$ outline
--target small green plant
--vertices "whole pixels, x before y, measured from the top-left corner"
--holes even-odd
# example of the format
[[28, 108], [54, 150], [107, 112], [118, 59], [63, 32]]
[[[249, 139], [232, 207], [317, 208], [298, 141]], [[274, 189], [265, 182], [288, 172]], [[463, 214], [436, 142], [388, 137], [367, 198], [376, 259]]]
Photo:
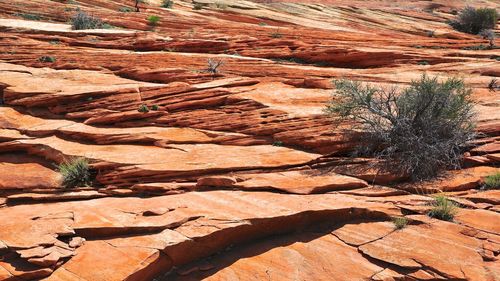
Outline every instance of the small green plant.
[[156, 15], [151, 15], [147, 17], [148, 24], [151, 26], [156, 26], [160, 20], [160, 17]]
[[200, 3], [195, 3], [193, 7], [194, 10], [202, 10], [204, 5]]
[[429, 65], [429, 62], [424, 60], [422, 61], [418, 61], [417, 64], [420, 65]]
[[217, 9], [225, 10], [228, 7], [226, 3], [222, 2], [216, 2], [215, 5]]
[[117, 10], [120, 12], [124, 13], [128, 13], [133, 12], [133, 9], [129, 7], [121, 7]]
[[172, 0], [163, 0], [161, 7], [170, 9], [171, 8], [173, 7], [174, 3], [174, 1]]
[[488, 40], [490, 50], [491, 48], [492, 50], [495, 46], [495, 33], [493, 30], [489, 29], [483, 29], [479, 34], [482, 38]]
[[279, 141], [274, 141], [272, 145], [274, 146], [281, 147], [283, 146], [283, 142], [278, 140]]
[[489, 175], [484, 178], [484, 188], [487, 189], [500, 189], [500, 172], [496, 172], [495, 174]]
[[206, 70], [205, 71], [210, 73], [214, 76], [216, 76], [219, 72], [219, 67], [223, 66], [224, 65], [224, 61], [219, 59], [220, 60], [217, 60], [209, 58], [207, 61], [207, 63], [208, 65]]
[[152, 105], [151, 110], [154, 111], [158, 111], [159, 110], [159, 106], [157, 105]]
[[72, 29], [75, 30], [98, 29], [102, 27], [103, 23], [99, 18], [93, 16], [86, 13], [82, 11], [78, 11], [78, 13], [71, 18], [71, 21]]
[[408, 219], [405, 217], [394, 217], [392, 220], [393, 223], [395, 228], [397, 229], [401, 229], [405, 228], [408, 223]]
[[103, 29], [113, 29], [116, 27], [112, 25], [107, 23], [103, 23], [101, 27]]
[[77, 157], [69, 160], [63, 161], [58, 167], [59, 172], [62, 174], [63, 179], [62, 183], [64, 187], [69, 188], [87, 185], [91, 184], [92, 178], [91, 180], [91, 175], [89, 161], [85, 158], [81, 157]]
[[52, 63], [56, 62], [56, 58], [51, 56], [43, 56], [39, 58], [39, 61], [45, 63]]
[[267, 23], [263, 22], [259, 22], [258, 25], [261, 26], [267, 26]]
[[480, 8], [476, 9], [472, 7], [468, 6], [459, 12], [456, 20], [450, 22], [450, 25], [455, 29], [462, 32], [473, 34], [479, 34], [482, 30], [489, 29], [495, 29], [498, 17], [498, 12], [493, 8]]
[[58, 40], [52, 40], [48, 42], [50, 43], [48, 44], [55, 45], [59, 45], [61, 42]]
[[138, 111], [144, 113], [150, 112], [149, 111], [149, 109], [147, 105], [143, 104], [139, 106]]
[[464, 50], [485, 50], [489, 49], [489, 47], [485, 45], [481, 44], [480, 45], [468, 46], [461, 48]]
[[42, 19], [41, 18], [39, 15], [32, 14], [18, 13], [20, 14], [16, 14], [16, 16], [19, 16], [26, 20], [38, 21]]
[[489, 83], [488, 86], [489, 91], [494, 92], [498, 89], [500, 89], [500, 84], [499, 86], [497, 78], [492, 78]]
[[426, 31], [427, 38], [428, 37], [435, 37], [435, 31], [433, 30], [430, 30]]
[[274, 39], [281, 38], [284, 36], [278, 31], [280, 30], [276, 30], [276, 31], [271, 33], [270, 36], [272, 38], [276, 38]]
[[446, 197], [447, 196], [440, 195], [435, 197], [433, 202], [430, 204], [434, 207], [428, 212], [428, 216], [434, 218], [447, 221], [452, 221], [454, 217], [457, 212], [457, 205]]

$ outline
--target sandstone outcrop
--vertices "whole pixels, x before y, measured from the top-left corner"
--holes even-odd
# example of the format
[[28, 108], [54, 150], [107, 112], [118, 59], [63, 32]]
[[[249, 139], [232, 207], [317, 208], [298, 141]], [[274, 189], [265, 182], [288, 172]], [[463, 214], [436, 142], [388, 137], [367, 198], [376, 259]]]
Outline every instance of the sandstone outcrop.
[[[140, 4], [140, 12], [135, 12], [134, 1], [124, 0], [27, 1], [0, 1], [0, 219], [0, 280], [103, 281], [138, 280], [438, 280], [497, 281], [500, 275], [500, 192], [496, 189], [484, 190], [485, 177], [500, 172], [500, 93], [488, 86], [500, 75], [499, 51], [477, 47], [488, 43], [482, 38], [453, 30], [447, 23], [466, 3], [458, 0], [416, 1], [300, 0], [268, 1], [175, 0], [173, 8], [161, 8], [161, 0], [152, 0]], [[418, 183], [408, 182], [406, 177], [376, 170], [379, 159], [349, 157], [356, 143], [345, 136], [350, 124], [334, 125], [322, 112], [333, 91], [332, 79], [348, 78], [379, 85], [404, 87], [423, 73], [443, 77], [460, 76], [473, 88], [478, 137], [466, 152], [462, 169], [448, 171], [435, 180]], [[65, 188], [58, 164], [79, 157], [88, 159], [93, 182]], [[459, 206], [453, 222], [427, 217], [433, 195], [444, 193]], [[110, 29], [72, 30], [68, 21], [80, 9], [103, 20]], [[473, 1], [469, 5], [499, 8], [498, 1]], [[208, 72], [208, 59], [224, 62], [218, 71]], [[407, 226], [397, 230], [392, 220], [396, 217], [406, 217]], [[146, 17], [153, 15], [161, 17], [156, 26], [151, 26]]]

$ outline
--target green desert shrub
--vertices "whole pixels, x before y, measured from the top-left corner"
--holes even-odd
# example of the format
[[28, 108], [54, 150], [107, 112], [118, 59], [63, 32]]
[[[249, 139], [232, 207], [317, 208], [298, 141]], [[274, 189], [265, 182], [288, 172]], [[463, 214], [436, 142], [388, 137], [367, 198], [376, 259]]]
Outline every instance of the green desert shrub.
[[415, 180], [421, 180], [435, 176], [444, 169], [460, 167], [464, 146], [475, 136], [474, 129], [474, 120], [473, 103], [470, 98], [471, 90], [465, 85], [463, 80], [455, 78], [450, 78], [440, 82], [437, 77], [431, 78], [424, 74], [419, 80], [412, 81], [409, 87], [400, 90], [394, 86], [389, 88], [383, 88], [349, 80], [335, 81], [336, 92], [327, 106], [326, 113], [332, 117], [334, 125], [347, 120], [353, 125], [346, 134], [359, 138], [352, 140], [360, 144], [355, 148], [353, 155], [369, 155], [383, 160], [381, 168], [403, 176], [408, 176]]
[[203, 7], [204, 5], [200, 3], [195, 3], [193, 7], [194, 10], [199, 10], [203, 9]]
[[432, 209], [428, 212], [428, 216], [434, 218], [447, 221], [452, 221], [454, 217], [457, 212], [457, 206], [454, 202], [450, 200], [445, 196], [440, 195], [435, 197], [433, 202], [431, 203], [432, 207]]
[[489, 29], [483, 29], [479, 34], [482, 38], [488, 40], [489, 45], [490, 49], [494, 48], [495, 46], [495, 33], [493, 30]]
[[496, 9], [490, 8], [480, 8], [476, 9], [472, 7], [468, 6], [459, 12], [456, 20], [450, 22], [450, 25], [457, 30], [467, 33], [474, 34], [479, 34], [482, 30], [489, 29], [494, 29], [496, 25], [498, 17], [498, 13]]
[[489, 175], [484, 178], [484, 187], [487, 189], [500, 189], [500, 172], [496, 172], [495, 174]]
[[148, 24], [151, 26], [156, 26], [160, 20], [160, 17], [156, 15], [151, 15], [147, 17]]
[[21, 17], [26, 20], [39, 21], [41, 20], [41, 16], [33, 14], [18, 13], [17, 15], [16, 13], [16, 15]]
[[56, 58], [51, 56], [43, 56], [39, 58], [40, 63], [41, 62], [48, 63], [52, 63], [56, 62]]
[[129, 7], [120, 7], [119, 10], [119, 12], [128, 13], [133, 12], [133, 9]]
[[72, 30], [76, 30], [97, 29], [102, 28], [103, 24], [102, 20], [98, 18], [88, 14], [83, 11], [78, 11], [78, 13], [74, 15], [71, 19]]
[[173, 7], [174, 3], [174, 1], [172, 0], [163, 0], [161, 7], [165, 8], [169, 8], [169, 9]]
[[80, 186], [83, 186], [91, 184], [91, 175], [89, 161], [85, 158], [81, 157], [77, 157], [69, 160], [66, 160], [60, 164], [59, 163], [58, 170], [62, 174], [63, 180], [63, 186], [69, 188]]
[[138, 111], [144, 113], [146, 113], [150, 111], [147, 105], [143, 104], [139, 106]]
[[158, 111], [159, 110], [159, 106], [157, 105], [152, 105], [151, 110], [154, 111]]
[[395, 228], [397, 229], [401, 229], [405, 228], [408, 223], [408, 219], [405, 217], [394, 217], [392, 220], [393, 223]]

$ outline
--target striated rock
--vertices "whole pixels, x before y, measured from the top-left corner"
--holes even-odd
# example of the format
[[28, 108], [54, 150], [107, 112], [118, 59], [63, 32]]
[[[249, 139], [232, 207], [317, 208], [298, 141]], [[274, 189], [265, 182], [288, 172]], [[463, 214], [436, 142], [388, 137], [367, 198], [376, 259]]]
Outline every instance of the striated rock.
[[[443, 222], [426, 225], [408, 226], [400, 231], [396, 231], [379, 240], [360, 246], [359, 249], [362, 253], [371, 257], [408, 269], [420, 269], [425, 267], [436, 273], [449, 279], [480, 280], [487, 280], [493, 277], [489, 271], [483, 266], [483, 260], [478, 251], [481, 245], [479, 241], [460, 234], [464, 227], [455, 224]], [[433, 233], [439, 233], [438, 237]], [[459, 259], [453, 257], [460, 257]]]
[[[497, 190], [480, 191], [485, 176], [499, 171], [500, 102], [490, 84], [499, 74], [498, 50], [479, 47], [489, 43], [478, 36], [455, 31], [447, 24], [464, 5], [498, 8], [498, 3], [492, 0], [450, 1], [297, 0], [271, 1], [175, 1], [173, 8], [162, 9], [160, 0], [145, 1], [135, 13], [132, 1], [81, 0], [77, 1], [0, 1], [0, 267], [0, 280], [114, 281], [133, 280], [431, 280], [493, 281], [500, 275], [499, 196]], [[357, 144], [347, 137], [348, 123], [335, 125], [322, 111], [334, 92], [332, 80], [346, 78], [388, 87], [405, 87], [424, 72], [431, 75], [464, 77], [475, 103], [478, 137], [465, 153], [464, 168], [444, 173], [442, 178], [422, 183], [409, 183], [407, 177], [379, 170], [380, 159], [349, 157]], [[71, 157], [88, 157], [93, 181], [91, 186], [63, 190], [57, 164]], [[424, 215], [431, 207], [430, 193], [442, 193], [461, 206], [453, 222], [444, 222]], [[102, 20], [110, 29], [72, 30], [67, 22], [79, 9]], [[410, 221], [405, 228], [396, 230], [391, 218], [405, 215]], [[207, 71], [209, 60], [224, 62], [216, 71]], [[156, 14], [161, 20], [152, 27], [146, 18]], [[195, 2], [204, 5], [201, 10], [193, 9]]]
[[16, 153], [11, 154], [0, 154], [0, 174], [2, 175], [0, 178], [0, 190], [30, 189], [34, 189], [38, 188], [43, 189], [52, 189], [59, 188], [61, 184], [61, 175], [48, 167], [50, 164], [38, 158]]
[[322, 193], [331, 191], [361, 188], [368, 185], [365, 181], [350, 177], [329, 173], [321, 173], [317, 171], [286, 171], [288, 172], [272, 173], [250, 174], [239, 174], [234, 177], [226, 177], [228, 176], [199, 178], [197, 187], [206, 186], [234, 188], [244, 190], [261, 190], [274, 189], [291, 193], [301, 194]]
[[223, 255], [211, 260], [211, 263], [216, 264], [215, 268], [204, 272], [198, 265], [190, 271], [179, 273], [174, 273], [162, 280], [230, 280], [236, 278], [243, 280], [292, 280], [296, 279], [303, 280], [345, 280], [347, 271], [349, 277], [353, 280], [366, 280], [383, 269], [372, 263], [360, 254], [356, 249], [345, 244], [332, 235], [323, 235], [319, 237], [317, 233], [303, 233], [265, 240], [231, 250]]

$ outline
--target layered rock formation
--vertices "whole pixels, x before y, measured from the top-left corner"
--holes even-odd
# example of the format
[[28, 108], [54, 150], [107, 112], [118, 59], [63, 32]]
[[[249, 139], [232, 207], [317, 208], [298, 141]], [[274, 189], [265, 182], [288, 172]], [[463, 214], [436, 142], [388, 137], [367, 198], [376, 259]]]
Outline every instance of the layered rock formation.
[[[26, 1], [0, 1], [0, 252], [0, 280], [448, 280], [500, 280], [500, 193], [496, 190], [481, 191], [484, 177], [500, 171], [500, 93], [487, 87], [500, 73], [499, 50], [472, 50], [486, 40], [452, 30], [446, 23], [465, 1], [257, 1], [176, 1], [171, 9], [160, 8], [161, 1], [150, 0], [134, 13], [134, 1], [122, 0]], [[354, 144], [322, 112], [332, 92], [331, 79], [346, 77], [383, 86], [393, 84], [403, 87], [423, 73], [445, 77], [460, 76], [474, 89], [479, 137], [465, 156], [464, 169], [447, 172], [431, 182], [411, 183], [396, 175], [378, 173], [373, 167], [376, 159], [347, 157]], [[76, 156], [88, 159], [96, 178], [91, 185], [65, 189], [57, 165]], [[445, 192], [461, 207], [452, 223], [426, 217], [433, 193]], [[80, 9], [100, 18], [113, 28], [72, 31], [68, 21]], [[215, 74], [207, 71], [208, 58], [225, 62]], [[408, 227], [395, 230], [392, 217], [407, 217]], [[500, 8], [497, 1], [468, 1], [470, 5]], [[158, 15], [161, 21], [155, 26], [148, 25], [147, 16]]]

